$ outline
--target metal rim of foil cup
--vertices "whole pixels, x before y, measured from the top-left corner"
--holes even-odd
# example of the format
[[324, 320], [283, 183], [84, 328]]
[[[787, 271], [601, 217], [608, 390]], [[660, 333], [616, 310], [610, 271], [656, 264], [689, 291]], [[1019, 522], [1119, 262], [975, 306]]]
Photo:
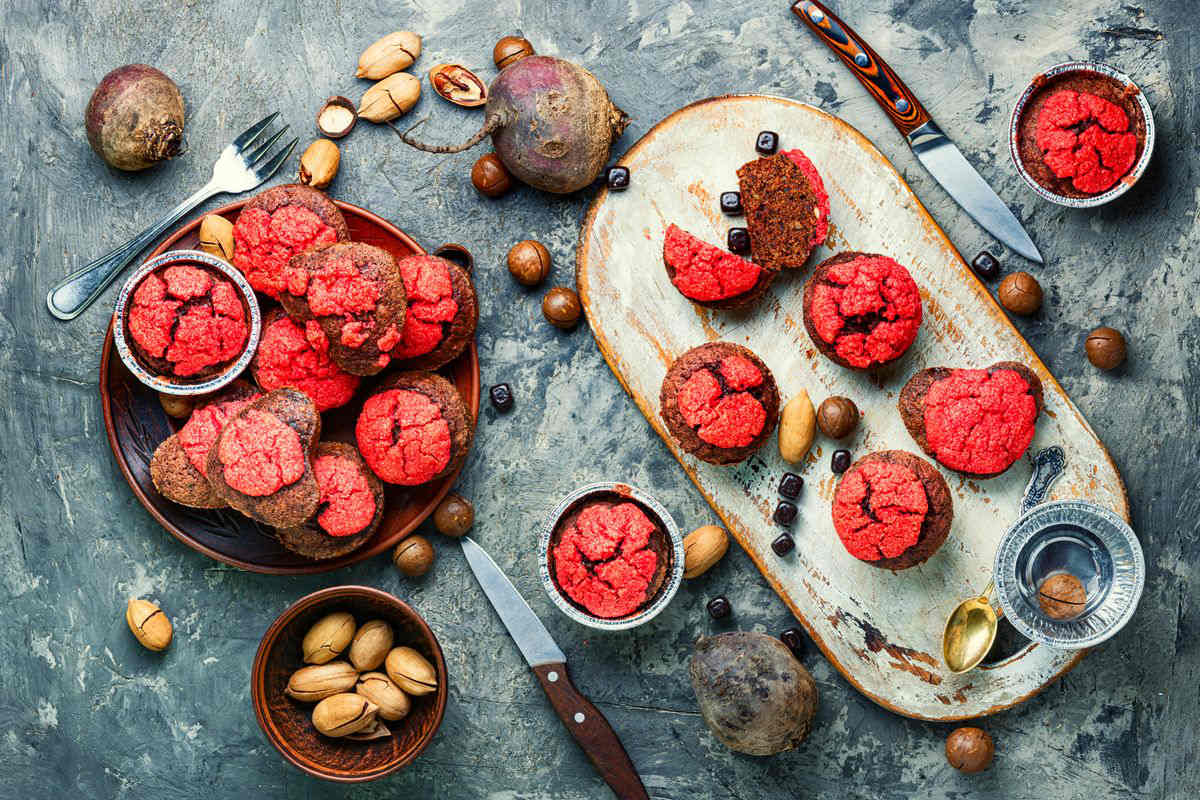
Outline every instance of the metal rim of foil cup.
[[[997, 599], [1006, 617], [1021, 635], [1034, 642], [1061, 649], [1071, 650], [1088, 648], [1104, 642], [1122, 629], [1135, 612], [1144, 588], [1145, 576], [1144, 556], [1138, 539], [1124, 519], [1109, 509], [1082, 500], [1061, 500], [1040, 504], [1019, 518], [1004, 535], [996, 552], [994, 570]], [[1017, 572], [1018, 556], [1033, 537], [1055, 526], [1074, 526], [1089, 532], [1106, 548], [1113, 563], [1113, 579], [1102, 607], [1082, 617], [1069, 620], [1055, 620], [1032, 608], [1022, 595], [1020, 588], [1024, 582]], [[1111, 598], [1115, 598], [1114, 609], [1101, 629], [1093, 629], [1098, 613]]]
[[[255, 354], [261, 333], [261, 311], [253, 290], [239, 270], [221, 259], [200, 250], [171, 250], [145, 262], [124, 282], [116, 302], [113, 317], [113, 344], [123, 364], [141, 383], [160, 393], [179, 396], [191, 396], [211, 393], [229, 384], [245, 370]], [[132, 293], [144, 278], [151, 273], [174, 263], [198, 263], [219, 271], [234, 283], [246, 304], [249, 314], [249, 332], [244, 349], [240, 356], [222, 372], [205, 380], [196, 383], [173, 381], [170, 376], [156, 375], [145, 368], [134, 354], [125, 334], [125, 316]]]
[[[637, 627], [653, 619], [671, 602], [681, 585], [684, 571], [684, 552], [682, 535], [672, 516], [655, 498], [630, 484], [622, 482], [599, 482], [580, 487], [562, 498], [548, 514], [543, 522], [539, 538], [539, 569], [543, 587], [558, 609], [578, 623], [597, 630], [618, 631]], [[561, 518], [568, 509], [582, 499], [593, 494], [615, 494], [625, 496], [650, 509], [662, 524], [672, 549], [672, 565], [665, 582], [652, 602], [630, 616], [610, 619], [595, 616], [580, 609], [567, 599], [551, 576], [549, 564], [549, 549], [552, 538]]]
[[[1105, 204], [1124, 194], [1140, 179], [1147, 168], [1153, 152], [1155, 139], [1155, 125], [1151, 109], [1143, 91], [1124, 73], [1102, 62], [1084, 61], [1073, 61], [1057, 64], [1038, 74], [1031, 80], [1014, 107], [1010, 121], [1010, 154], [1018, 172], [1027, 184], [1041, 197], [1059, 205], [1076, 208], [1090, 208]], [[1137, 90], [1136, 100], [1145, 122], [1146, 130], [1143, 152], [1131, 170], [1109, 189], [1097, 195], [1079, 198], [1058, 194], [1039, 184], [1027, 170], [1019, 154], [1019, 125], [1021, 117], [1028, 102], [1047, 80], [1066, 73], [1086, 71], [1095, 72], [1114, 79], [1127, 86]]]

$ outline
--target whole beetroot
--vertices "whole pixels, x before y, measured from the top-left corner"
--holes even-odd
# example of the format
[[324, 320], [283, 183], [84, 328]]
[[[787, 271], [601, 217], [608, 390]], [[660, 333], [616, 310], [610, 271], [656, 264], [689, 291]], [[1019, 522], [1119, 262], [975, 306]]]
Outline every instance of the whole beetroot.
[[146, 64], [131, 64], [113, 70], [104, 77], [92, 95], [85, 113], [85, 121], [88, 140], [95, 152], [110, 166], [127, 171], [142, 170], [178, 154], [183, 147], [184, 107], [182, 97], [176, 85], [162, 72]]
[[794, 748], [809, 735], [818, 704], [818, 690], [810, 674], [781, 641], [761, 633], [741, 631], [700, 638], [688, 669], [702, 717], [714, 735], [730, 749], [752, 755], [770, 755]]
[[609, 157], [612, 145], [629, 123], [629, 117], [612, 103], [604, 87], [591, 72], [571, 62], [547, 56], [527, 56], [504, 68], [490, 86], [483, 127], [466, 142], [457, 146], [428, 145], [396, 131], [407, 144], [427, 152], [454, 153], [469, 149], [490, 135], [496, 152], [507, 169], [521, 181], [544, 191], [561, 194], [573, 192], [586, 186], [597, 178]]

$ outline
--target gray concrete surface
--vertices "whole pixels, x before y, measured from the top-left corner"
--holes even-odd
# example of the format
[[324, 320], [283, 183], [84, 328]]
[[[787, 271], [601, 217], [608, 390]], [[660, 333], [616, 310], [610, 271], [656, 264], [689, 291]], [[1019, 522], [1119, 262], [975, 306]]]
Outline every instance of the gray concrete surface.
[[[453, 58], [490, 70], [490, 47], [499, 36], [520, 30], [541, 50], [591, 66], [634, 119], [621, 150], [677, 106], [715, 93], [761, 91], [809, 100], [853, 123], [890, 156], [965, 256], [991, 246], [1009, 270], [1026, 266], [980, 231], [925, 174], [857, 82], [788, 14], [788, 2], [729, 3], [718, 0], [458, 0], [275, 2], [139, 0], [9, 1], [0, 6], [0, 410], [0, 612], [0, 797], [603, 798], [609, 793], [561, 727], [453, 546], [438, 540], [439, 561], [423, 581], [403, 580], [384, 557], [334, 574], [278, 579], [228, 569], [170, 539], [142, 509], [113, 465], [100, 416], [96, 373], [107, 302], [70, 325], [49, 318], [44, 293], [59, 276], [123, 241], [206, 179], [217, 149], [267, 109], [278, 109], [307, 139], [317, 104], [332, 92], [357, 96], [366, 86], [351, 78], [358, 51], [383, 32], [408, 27], [426, 36], [420, 69]], [[941, 746], [950, 726], [907, 721], [862, 699], [817, 653], [805, 657], [823, 693], [818, 727], [800, 750], [766, 760], [733, 755], [710, 737], [697, 714], [685, 670], [692, 640], [712, 628], [702, 605], [714, 593], [729, 595], [741, 626], [774, 633], [791, 623], [785, 608], [737, 548], [710, 574], [685, 586], [666, 614], [636, 633], [605, 637], [576, 627], [555, 611], [537, 583], [532, 534], [541, 508], [582, 481], [619, 476], [653, 489], [687, 528], [714, 518], [608, 370], [585, 327], [565, 335], [542, 323], [537, 295], [515, 286], [500, 263], [511, 242], [536, 236], [553, 250], [555, 282], [571, 284], [577, 230], [589, 196], [549, 197], [524, 189], [494, 203], [477, 197], [466, 178], [477, 152], [439, 158], [407, 150], [389, 131], [363, 124], [347, 141], [334, 195], [387, 216], [428, 246], [455, 239], [475, 248], [482, 305], [479, 340], [484, 383], [510, 382], [518, 409], [503, 418], [486, 409], [461, 488], [478, 506], [476, 531], [570, 655], [575, 679], [615, 725], [653, 796], [661, 798], [1184, 798], [1198, 795], [1200, 483], [1200, 327], [1197, 123], [1197, 8], [1193, 0], [974, 0], [841, 0], [837, 9], [890, 61], [1029, 228], [1049, 262], [1036, 272], [1048, 292], [1044, 312], [1018, 324], [1106, 441], [1126, 478], [1150, 573], [1142, 608], [1127, 629], [1041, 696], [983, 723], [998, 742], [997, 764], [980, 777], [959, 776], [945, 764]], [[311, 590], [348, 581], [382, 587], [414, 603], [441, 637], [453, 679], [445, 723], [424, 756], [397, 776], [357, 788], [321, 783], [286, 765], [260, 734], [250, 708], [248, 674], [257, 640], [279, 611]], [[1008, 157], [1006, 134], [1011, 105], [1032, 73], [1059, 60], [1099, 58], [1127, 71], [1145, 88], [1160, 127], [1150, 173], [1123, 199], [1099, 211], [1068, 211], [1039, 201], [1022, 185]], [[143, 175], [109, 171], [87, 148], [81, 113], [96, 82], [112, 67], [137, 60], [157, 65], [179, 82], [188, 105], [190, 154]], [[139, 649], [121, 616], [129, 595], [156, 597], [176, 622], [176, 642], [163, 657]], [[1080, 346], [1087, 330], [1103, 321], [1127, 332], [1133, 353], [1126, 367], [1106, 376], [1087, 365]], [[424, 135], [444, 142], [465, 135], [479, 117], [426, 96], [413, 116], [431, 115]]]

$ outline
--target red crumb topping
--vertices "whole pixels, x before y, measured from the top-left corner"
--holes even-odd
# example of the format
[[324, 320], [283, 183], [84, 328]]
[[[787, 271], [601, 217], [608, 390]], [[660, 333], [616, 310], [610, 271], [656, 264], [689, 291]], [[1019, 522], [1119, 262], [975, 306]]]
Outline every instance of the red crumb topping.
[[330, 347], [328, 339], [325, 334], [319, 323], [315, 320], [306, 320], [304, 329], [305, 337], [315, 351], [321, 354], [328, 355]]
[[255, 497], [268, 496], [299, 480], [305, 472], [304, 452], [297, 432], [272, 413], [256, 409], [250, 409], [229, 421], [220, 439], [217, 456], [224, 468], [224, 480], [227, 485], [243, 494]]
[[419, 485], [432, 479], [450, 463], [451, 441], [449, 425], [442, 415], [440, 407], [428, 396], [415, 390], [392, 389], [371, 396], [366, 402], [356, 424], [356, 437], [360, 452], [373, 471], [385, 482], [403, 485]]
[[325, 455], [315, 459], [313, 463], [313, 473], [320, 489], [320, 509], [316, 518], [319, 525], [328, 534], [336, 537], [347, 536], [360, 532], [370, 524], [376, 512], [375, 499], [365, 476], [354, 461], [343, 456]]
[[[413, 358], [433, 351], [445, 336], [445, 324], [453, 320], [458, 311], [458, 304], [454, 299], [450, 269], [442, 259], [431, 256], [411, 256], [398, 261], [407, 294], [408, 308], [400, 341], [391, 354], [396, 359]], [[388, 350], [381, 341], [380, 350]]]
[[922, 317], [922, 309], [918, 288], [907, 269], [889, 257], [870, 255], [833, 265], [814, 288], [810, 313], [814, 328], [821, 339], [834, 347], [838, 356], [852, 366], [861, 369], [893, 360], [905, 352], [915, 339]]
[[939, 462], [953, 469], [984, 475], [1002, 472], [1023, 455], [1034, 437], [1037, 405], [1028, 383], [1017, 371], [1001, 368], [996, 371], [956, 369], [947, 377], [933, 383], [925, 398], [924, 419], [928, 444]]
[[684, 296], [699, 301], [715, 301], [737, 296], [753, 289], [758, 282], [762, 271], [757, 264], [709, 244], [671, 223], [667, 230], [664, 242], [664, 261], [673, 271], [671, 281]]
[[324, 222], [310, 209], [297, 205], [285, 205], [271, 213], [259, 208], [245, 209], [239, 215], [234, 227], [234, 265], [241, 270], [254, 289], [276, 299], [286, 286], [285, 268], [291, 257], [318, 246], [334, 243], [337, 239], [336, 231]]
[[210, 404], [195, 410], [178, 432], [178, 439], [190, 464], [203, 475], [208, 452], [227, 421], [261, 395], [255, 394], [245, 399]]
[[205, 269], [188, 265], [174, 265], [147, 275], [134, 291], [128, 312], [128, 325], [130, 334], [141, 350], [150, 357], [171, 362], [170, 373], [179, 377], [189, 377], [210, 368], [236, 359], [242, 352], [249, 334], [245, 309], [238, 291], [232, 282]]
[[1137, 154], [1138, 143], [1136, 135], [1129, 131], [1129, 119], [1123, 108], [1097, 95], [1062, 89], [1051, 94], [1046, 100], [1037, 118], [1035, 138], [1046, 164], [1058, 178], [1070, 178], [1075, 189], [1083, 193], [1096, 194], [1109, 189], [1132, 168]]
[[811, 244], [815, 247], [824, 243], [828, 235], [830, 208], [829, 196], [824, 186], [823, 180], [812, 161], [799, 149], [792, 149], [781, 153], [797, 166], [809, 181], [812, 186], [818, 202], [816, 213], [817, 217]]
[[553, 551], [556, 578], [561, 589], [573, 600], [598, 618], [619, 618], [633, 613], [648, 600], [647, 593], [658, 565], [658, 555], [648, 546], [656, 526], [636, 504], [628, 502], [617, 504], [596, 502], [586, 506], [572, 519], [567, 522]]
[[928, 501], [922, 482], [912, 470], [902, 465], [883, 461], [869, 461], [855, 467], [844, 476], [835, 493], [832, 512], [835, 529], [848, 552], [857, 558], [867, 561], [895, 558], [916, 544], [928, 509]]
[[341, 406], [350, 401], [359, 384], [359, 378], [345, 372], [330, 360], [327, 354], [327, 340], [325, 351], [316, 350], [306, 336], [306, 331], [286, 317], [280, 317], [264, 329], [257, 353], [256, 380], [263, 389], [268, 391], [287, 386], [295, 387], [310, 397], [320, 412]]
[[761, 433], [766, 422], [766, 412], [760, 401], [746, 390], [762, 384], [763, 375], [754, 363], [741, 356], [729, 356], [721, 360], [716, 374], [708, 369], [697, 369], [680, 387], [677, 394], [677, 406], [686, 423], [697, 431], [697, 435], [704, 441], [717, 447], [730, 448], [748, 446]]

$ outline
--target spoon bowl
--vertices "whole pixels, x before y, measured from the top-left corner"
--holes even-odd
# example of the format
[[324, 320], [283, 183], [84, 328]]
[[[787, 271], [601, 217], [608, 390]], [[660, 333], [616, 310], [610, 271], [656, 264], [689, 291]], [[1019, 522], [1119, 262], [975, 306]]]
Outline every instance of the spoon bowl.
[[998, 617], [988, 598], [990, 587], [982, 595], [964, 600], [952, 611], [947, 620], [943, 637], [943, 660], [949, 670], [956, 675], [966, 672], [977, 666], [989, 652], [994, 642], [998, 627]]

